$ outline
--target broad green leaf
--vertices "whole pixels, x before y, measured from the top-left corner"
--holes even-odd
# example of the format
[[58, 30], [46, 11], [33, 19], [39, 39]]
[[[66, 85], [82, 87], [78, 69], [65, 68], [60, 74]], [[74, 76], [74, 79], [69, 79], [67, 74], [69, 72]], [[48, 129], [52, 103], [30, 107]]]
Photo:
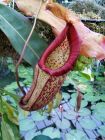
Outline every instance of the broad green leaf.
[[9, 125], [12, 130], [15, 137], [15, 139], [13, 140], [20, 140], [21, 138], [20, 137], [19, 126], [16, 125], [10, 121], [6, 114], [4, 114], [4, 121], [7, 122], [5, 123]]
[[81, 108], [79, 111], [79, 115], [85, 117], [85, 116], [89, 116], [91, 113], [91, 111], [89, 109], [85, 108]]
[[63, 86], [67, 86], [71, 83], [70, 82], [69, 80], [65, 80], [63, 84]]
[[36, 128], [33, 129], [28, 131], [25, 135], [24, 139], [27, 140], [31, 140], [37, 136], [41, 135], [41, 131], [36, 131]]
[[105, 109], [105, 102], [101, 102], [99, 103], [98, 103], [92, 106], [91, 109], [93, 110], [93, 114], [94, 116], [97, 120], [105, 122], [105, 113], [104, 115]]
[[1, 126], [2, 136], [2, 140], [15, 140], [15, 137], [12, 130], [9, 125], [5, 122], [3, 116], [2, 118]]
[[5, 112], [8, 116], [9, 120], [13, 122], [14, 124], [18, 125], [18, 117], [16, 115], [14, 108], [5, 101], [3, 99], [3, 104], [5, 107]]
[[105, 94], [101, 94], [100, 97], [101, 100], [104, 101], [105, 101]]
[[[6, 35], [9, 39], [12, 45], [16, 51], [20, 54], [21, 54], [22, 49], [31, 30], [32, 26], [28, 19], [18, 12], [7, 6], [0, 4], [0, 28]], [[24, 55], [24, 59], [30, 64], [34, 67], [34, 66], [37, 62], [39, 58], [43, 52], [47, 47], [47, 45], [45, 41], [39, 37], [37, 33], [34, 32], [27, 46], [27, 48]]]
[[[74, 107], [75, 107], [77, 103], [77, 99], [76, 98], [72, 98], [69, 103], [71, 105]], [[86, 107], [88, 103], [87, 102], [86, 100], [82, 100], [81, 103], [81, 108]]]
[[86, 119], [88, 118], [84, 119], [86, 118], [82, 119], [81, 119], [79, 123], [80, 123], [81, 126], [85, 129], [93, 130], [94, 129], [97, 127], [94, 121], [90, 119]]
[[[2, 109], [2, 101], [0, 96], [0, 114], [3, 114], [3, 109]], [[1, 96], [1, 95], [0, 95]]]
[[88, 138], [87, 138], [85, 133], [79, 130], [71, 130], [69, 134], [68, 132], [66, 135], [66, 140], [88, 140]]
[[58, 129], [51, 127], [47, 127], [49, 128], [44, 129], [42, 133], [44, 135], [49, 137], [53, 139], [56, 138], [60, 138], [60, 131]]
[[[71, 126], [69, 121], [68, 120], [63, 118], [61, 121], [60, 119], [55, 122], [55, 123], [57, 127], [57, 128], [65, 130], [63, 129], [66, 129], [70, 128], [70, 126]], [[63, 115], [62, 113], [61, 115]], [[66, 125], [65, 126], [65, 124], [66, 124]]]
[[60, 138], [56, 138], [52, 139], [47, 136], [41, 135], [37, 135], [39, 136], [35, 136], [32, 140], [61, 140], [61, 138], [59, 139]]
[[2, 140], [2, 136], [1, 138], [2, 134], [0, 130], [0, 140]]
[[31, 116], [34, 121], [41, 121], [45, 119], [46, 119], [47, 115], [46, 113], [43, 113], [43, 115], [38, 112], [32, 112], [32, 115]]
[[103, 125], [99, 127], [101, 128], [99, 130], [98, 128], [98, 132], [101, 136], [105, 137], [105, 126]]
[[62, 92], [62, 99], [65, 99], [63, 100], [68, 101], [70, 98], [70, 94], [66, 93], [67, 92]]
[[75, 108], [74, 109], [67, 112], [64, 112], [63, 114], [64, 118], [69, 119], [67, 120], [72, 120], [76, 119], [77, 116], [85, 117], [90, 115], [91, 114], [90, 110], [86, 108], [82, 108], [77, 112], [74, 110]]
[[12, 83], [6, 86], [5, 87], [4, 89], [9, 92], [11, 92], [17, 89], [18, 87], [16, 82], [12, 82]]
[[99, 120], [97, 121], [105, 122], [105, 114], [103, 112], [99, 112], [96, 110], [93, 111], [93, 117], [94, 115], [95, 119]]
[[93, 104], [95, 102], [99, 101], [100, 100], [100, 96], [98, 94], [94, 95], [93, 93], [89, 94], [91, 93], [88, 93], [84, 95], [84, 99], [87, 101], [89, 101]]
[[63, 117], [66, 118], [66, 119], [72, 121], [70, 120], [75, 120], [78, 114], [73, 110], [74, 111], [64, 112], [63, 113]]
[[35, 124], [33, 120], [29, 118], [27, 118], [19, 121], [21, 122], [19, 123], [20, 127], [20, 131], [27, 131], [31, 130], [35, 128]]

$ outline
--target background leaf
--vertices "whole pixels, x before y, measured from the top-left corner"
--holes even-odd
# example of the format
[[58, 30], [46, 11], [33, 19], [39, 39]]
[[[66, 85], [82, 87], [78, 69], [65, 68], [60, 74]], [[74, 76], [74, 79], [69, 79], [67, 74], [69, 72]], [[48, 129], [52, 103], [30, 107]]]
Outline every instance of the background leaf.
[[5, 122], [3, 116], [2, 119], [1, 125], [2, 135], [2, 139], [5, 140], [15, 140], [15, 138], [13, 132], [8, 124]]
[[4, 93], [8, 95], [14, 99], [17, 104], [18, 104], [20, 100], [20, 96], [14, 93], [10, 92], [8, 92], [8, 91], [4, 89]]
[[37, 135], [39, 136], [35, 136], [32, 140], [59, 140], [61, 139], [57, 138], [52, 139], [47, 136], [41, 135]]
[[[7, 6], [0, 4], [0, 28], [6, 35], [9, 39], [12, 45], [19, 54], [21, 54], [22, 49], [31, 30], [32, 26], [32, 25], [28, 19], [24, 16], [18, 12]], [[32, 35], [26, 50], [24, 55], [24, 59], [30, 64], [34, 66], [37, 62], [38, 61], [38, 57], [40, 57], [43, 52], [47, 47], [47, 45], [45, 41], [39, 37], [37, 33], [34, 31], [33, 35]]]
[[4, 107], [6, 108], [4, 108], [7, 115], [10, 121], [17, 125], [18, 125], [18, 117], [16, 115], [14, 108], [10, 105], [4, 100], [3, 99], [3, 103], [2, 101]]
[[[13, 136], [14, 134], [13, 139], [14, 140], [20, 140], [21, 139], [20, 136], [19, 130], [19, 126], [16, 125], [9, 120], [6, 114], [5, 115], [4, 113], [3, 118], [5, 122], [6, 125], [7, 123], [9, 127], [11, 131], [10, 131], [12, 134]], [[9, 140], [9, 139], [3, 139], [5, 140]], [[10, 140], [13, 140], [11, 138]], [[4, 130], [4, 132], [5, 132], [5, 131]]]
[[[44, 129], [42, 133], [44, 136], [47, 136], [51, 138], [51, 139], [60, 138], [60, 133], [59, 129], [57, 129], [52, 127], [48, 127]], [[58, 119], [58, 121], [59, 121], [59, 120]]]
[[91, 80], [91, 79], [90, 75], [83, 72], [79, 72], [81, 77], [88, 79], [86, 80]]

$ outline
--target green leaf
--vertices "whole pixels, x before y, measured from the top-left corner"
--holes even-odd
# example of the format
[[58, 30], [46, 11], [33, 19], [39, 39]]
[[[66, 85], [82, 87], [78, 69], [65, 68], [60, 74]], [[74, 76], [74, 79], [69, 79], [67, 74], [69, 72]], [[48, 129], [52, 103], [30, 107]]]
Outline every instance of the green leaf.
[[[64, 129], [62, 130], [70, 128], [71, 125], [69, 121], [68, 120], [63, 118], [61, 121], [60, 119], [55, 122], [55, 123], [57, 127], [57, 128], [62, 129]], [[66, 125], [65, 126], [65, 124], [66, 124]]]
[[105, 102], [101, 102], [99, 103], [98, 103], [92, 106], [91, 109], [94, 111], [92, 111], [94, 116], [97, 120], [105, 122], [105, 116], [103, 112], [105, 112]]
[[15, 140], [15, 137], [12, 130], [9, 125], [5, 122], [3, 116], [2, 118], [1, 126], [2, 134], [2, 140]]
[[2, 101], [1, 92], [0, 95], [0, 113], [2, 114], [3, 113], [2, 106]]
[[5, 93], [14, 99], [16, 103], [19, 103], [20, 99], [20, 96], [15, 94], [16, 93], [9, 92], [6, 90], [4, 90], [4, 94]]
[[87, 101], [91, 101], [89, 102], [93, 103], [97, 101], [100, 100], [100, 97], [97, 95], [92, 94], [92, 91], [90, 95], [90, 93], [88, 93], [84, 95], [84, 99]]
[[[72, 98], [69, 103], [71, 103], [69, 104], [75, 107], [77, 103], [76, 104], [77, 100], [78, 99]], [[87, 102], [86, 100], [82, 100], [81, 103], [81, 107], [80, 108], [86, 107], [88, 103]]]
[[77, 116], [85, 117], [90, 115], [91, 113], [89, 109], [85, 108], [80, 109], [79, 112], [77, 112], [74, 110], [75, 108], [74, 109], [67, 112], [64, 112], [63, 114], [64, 118], [69, 119], [67, 120], [72, 120], [76, 119]]
[[1, 77], [0, 80], [0, 88], [4, 88], [6, 85], [10, 84], [15, 81], [16, 81], [14, 73], [10, 72], [8, 75], [8, 76]]
[[80, 76], [86, 78], [87, 80], [91, 80], [91, 77], [87, 74], [83, 72], [80, 72]]
[[101, 128], [99, 130], [98, 128], [98, 132], [101, 136], [105, 137], [105, 126], [103, 125], [99, 127]]
[[2, 140], [2, 138], [1, 135], [2, 137], [1, 129], [0, 127], [0, 140]]
[[35, 136], [32, 140], [62, 140], [58, 138], [56, 138], [52, 139], [47, 136], [41, 135], [37, 135], [39, 136]]
[[14, 108], [5, 101], [3, 99], [3, 104], [5, 107], [4, 106], [5, 112], [8, 116], [9, 120], [13, 122], [14, 124], [18, 125], [18, 117], [16, 115]]
[[85, 133], [79, 130], [71, 130], [69, 134], [68, 132], [66, 135], [66, 140], [88, 140], [88, 138], [87, 138]]
[[[28, 19], [18, 12], [7, 6], [0, 4], [0, 28], [6, 35], [9, 39], [12, 45], [16, 51], [20, 54], [21, 54], [22, 49], [31, 30], [32, 26]], [[47, 48], [47, 45], [45, 41], [39, 37], [37, 33], [34, 31], [33, 35], [32, 35], [30, 40], [27, 46], [27, 48], [24, 55], [24, 59], [30, 64], [34, 67], [35, 64], [37, 63], [38, 59], [46, 48]]]
[[97, 127], [94, 121], [90, 119], [86, 119], [88, 118], [84, 119], [86, 118], [79, 120], [80, 121], [80, 125], [85, 129], [93, 130], [94, 129]]
[[67, 92], [62, 92], [62, 99], [65, 99], [63, 100], [68, 101], [70, 98], [70, 94], [66, 93]]
[[65, 80], [63, 84], [63, 86], [67, 86], [71, 83], [70, 82], [69, 80]]
[[105, 116], [103, 112], [101, 112], [101, 113], [95, 110], [93, 112], [93, 116], [94, 116], [96, 120], [103, 122], [105, 122]]
[[45, 119], [46, 119], [47, 116], [46, 113], [43, 113], [43, 115], [38, 112], [32, 112], [32, 115], [31, 116], [34, 121], [41, 121]]
[[42, 134], [40, 133], [42, 132], [38, 131], [36, 133], [36, 129], [32, 129], [28, 131], [27, 132], [24, 137], [25, 140], [31, 140], [37, 136]]
[[81, 108], [79, 111], [79, 115], [82, 117], [83, 115], [83, 117], [88, 116], [92, 113], [91, 112], [89, 109], [85, 108]]
[[10, 121], [6, 114], [4, 114], [4, 119], [6, 123], [7, 124], [8, 124], [13, 132], [13, 133], [15, 137], [15, 139], [13, 140], [20, 140], [21, 138], [20, 137], [19, 126], [16, 125]]
[[91, 108], [96, 110], [96, 111], [101, 112], [99, 113], [105, 112], [105, 102], [99, 102], [101, 103], [97, 103], [94, 107], [94, 109], [93, 107]]
[[20, 131], [28, 131], [34, 129], [35, 125], [34, 121], [30, 119], [26, 118], [26, 119], [21, 120], [19, 124], [20, 124]]
[[47, 127], [49, 128], [44, 129], [42, 133], [44, 135], [49, 137], [53, 139], [56, 138], [60, 138], [60, 131], [58, 129], [51, 127]]
[[105, 101], [105, 94], [101, 94], [103, 95], [100, 95], [100, 99], [103, 101]]

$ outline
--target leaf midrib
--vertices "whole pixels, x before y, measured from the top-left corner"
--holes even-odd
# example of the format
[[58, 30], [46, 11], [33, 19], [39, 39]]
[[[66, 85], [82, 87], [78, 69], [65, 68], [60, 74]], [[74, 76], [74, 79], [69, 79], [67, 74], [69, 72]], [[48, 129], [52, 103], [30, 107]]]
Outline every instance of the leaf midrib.
[[[25, 39], [21, 36], [22, 35], [18, 33], [20, 32], [16, 32], [18, 31], [5, 19], [1, 14], [0, 16], [1, 18], [14, 30], [20, 37], [23, 41], [25, 44]], [[39, 59], [39, 57], [36, 52], [32, 49], [31, 45], [28, 44], [28, 48], [29, 46], [30, 50], [32, 50], [32, 51], [37, 58]]]

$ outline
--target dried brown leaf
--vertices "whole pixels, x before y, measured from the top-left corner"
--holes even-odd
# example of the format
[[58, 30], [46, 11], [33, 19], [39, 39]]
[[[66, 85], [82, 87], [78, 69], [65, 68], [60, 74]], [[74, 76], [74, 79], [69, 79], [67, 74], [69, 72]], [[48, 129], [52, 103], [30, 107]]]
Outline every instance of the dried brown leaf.
[[77, 89], [78, 96], [77, 97], [76, 109], [77, 113], [80, 109], [83, 96], [79, 89]]

